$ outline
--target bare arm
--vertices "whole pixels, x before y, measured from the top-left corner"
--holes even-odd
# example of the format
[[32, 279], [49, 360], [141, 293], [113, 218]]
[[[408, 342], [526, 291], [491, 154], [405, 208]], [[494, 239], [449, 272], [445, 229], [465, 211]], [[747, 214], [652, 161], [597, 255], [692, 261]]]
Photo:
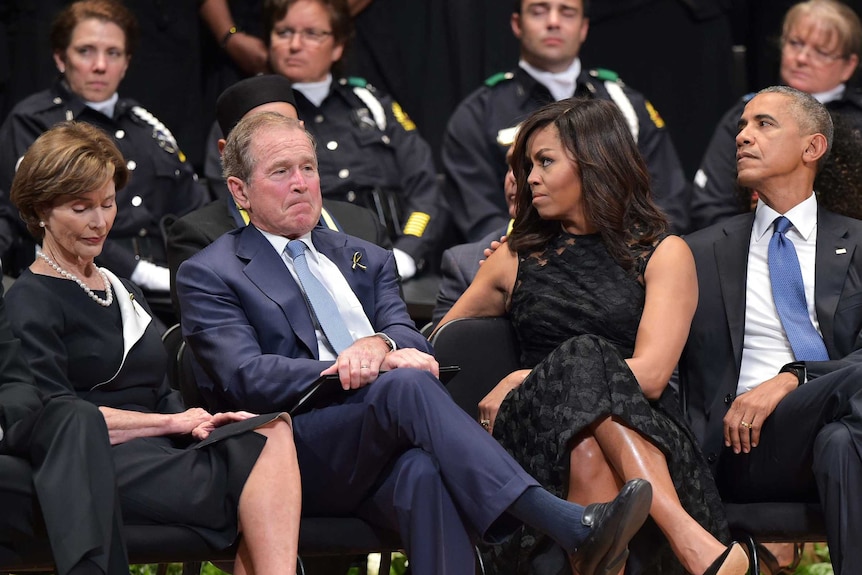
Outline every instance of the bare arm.
[[644, 277], [646, 292], [646, 300], [636, 339], [634, 354], [627, 362], [647, 399], [657, 399], [662, 394], [678, 361], [689, 333], [691, 321], [697, 305], [698, 291], [694, 260], [690, 250], [681, 238], [671, 235], [659, 244], [649, 262]]
[[251, 75], [268, 72], [268, 52], [264, 43], [260, 38], [247, 34], [240, 30], [234, 33], [224, 42], [226, 35], [235, 25], [226, 0], [204, 0], [199, 9], [199, 13], [216, 40], [225, 50], [234, 62], [238, 66], [247, 74]]
[[472, 283], [443, 318], [437, 328], [454, 319], [468, 317], [498, 317], [506, 314], [517, 274], [518, 266], [517, 254], [507, 248], [497, 249], [485, 262], [480, 268]]
[[110, 443], [114, 445], [126, 442], [135, 438], [190, 434], [200, 424], [210, 421], [214, 417], [204, 410], [199, 408], [193, 408], [180, 413], [172, 414], [144, 413], [101, 406], [100, 410], [105, 418], [109, 433]]

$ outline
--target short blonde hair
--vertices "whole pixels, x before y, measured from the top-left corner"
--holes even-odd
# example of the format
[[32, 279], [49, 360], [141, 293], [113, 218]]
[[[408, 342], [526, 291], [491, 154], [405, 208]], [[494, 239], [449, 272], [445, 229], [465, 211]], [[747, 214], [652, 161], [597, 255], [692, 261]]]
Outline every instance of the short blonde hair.
[[846, 59], [853, 54], [862, 55], [862, 24], [856, 12], [849, 5], [837, 0], [808, 0], [796, 4], [789, 9], [784, 18], [782, 30], [782, 42], [786, 41], [791, 30], [802, 17], [807, 16], [816, 19], [817, 24], [833, 36], [837, 38], [842, 57]]
[[39, 240], [44, 236], [44, 229], [38, 224], [46, 212], [62, 200], [96, 190], [112, 179], [118, 192], [128, 182], [129, 174], [123, 156], [109, 136], [101, 130], [87, 123], [70, 121], [57, 124], [37, 138], [20, 161], [10, 191], [10, 199], [17, 208], [30, 233]]

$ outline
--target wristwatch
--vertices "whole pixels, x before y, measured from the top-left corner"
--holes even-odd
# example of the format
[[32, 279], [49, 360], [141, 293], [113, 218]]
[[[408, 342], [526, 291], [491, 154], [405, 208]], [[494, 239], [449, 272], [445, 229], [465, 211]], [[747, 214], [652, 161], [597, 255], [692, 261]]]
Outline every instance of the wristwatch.
[[389, 348], [389, 351], [395, 351], [397, 348], [395, 341], [383, 332], [378, 332], [374, 334], [374, 335], [379, 337], [385, 341]]
[[784, 365], [779, 371], [779, 373], [794, 373], [798, 380], [798, 386], [802, 386], [806, 382], [807, 372], [804, 362], [792, 362]]

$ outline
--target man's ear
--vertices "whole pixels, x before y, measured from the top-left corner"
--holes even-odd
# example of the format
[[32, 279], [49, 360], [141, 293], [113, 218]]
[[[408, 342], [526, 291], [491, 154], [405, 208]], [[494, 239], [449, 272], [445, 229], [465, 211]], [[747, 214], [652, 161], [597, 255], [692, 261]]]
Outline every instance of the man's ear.
[[510, 23], [513, 34], [516, 38], [520, 40], [522, 35], [521, 24], [521, 14], [517, 13], [512, 13]]
[[219, 138], [217, 144], [220, 157], [223, 153], [224, 149], [226, 145], [226, 140], [223, 138]]
[[229, 190], [236, 204], [243, 209], [248, 211], [250, 206], [248, 199], [247, 191], [245, 183], [241, 179], [234, 176], [229, 176], [226, 182]]
[[803, 159], [807, 162], [816, 162], [820, 160], [826, 152], [827, 148], [827, 142], [826, 138], [823, 134], [817, 133], [810, 136], [808, 144], [803, 152]]

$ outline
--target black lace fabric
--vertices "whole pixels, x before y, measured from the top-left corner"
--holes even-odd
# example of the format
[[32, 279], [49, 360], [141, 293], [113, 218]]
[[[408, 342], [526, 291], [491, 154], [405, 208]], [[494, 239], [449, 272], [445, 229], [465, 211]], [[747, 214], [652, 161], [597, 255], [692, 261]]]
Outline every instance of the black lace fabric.
[[[565, 498], [572, 441], [593, 423], [610, 415], [644, 435], [664, 453], [675, 487], [686, 510], [702, 525], [723, 540], [728, 538], [721, 502], [707, 464], [683, 418], [676, 392], [669, 386], [659, 401], [647, 401], [624, 359], [632, 355], [645, 299], [643, 275], [650, 257], [663, 237], [651, 245], [632, 244], [629, 249], [635, 265], [626, 271], [608, 253], [600, 235], [576, 236], [562, 233], [539, 252], [519, 254], [519, 270], [512, 298], [510, 315], [520, 343], [522, 365], [533, 370], [521, 386], [506, 397], [494, 425], [494, 435], [528, 472], [552, 493]], [[649, 521], [633, 542], [626, 573], [685, 573], [656, 526]], [[538, 574], [544, 572], [538, 556], [553, 546], [527, 528], [511, 542], [488, 552], [497, 573]]]

